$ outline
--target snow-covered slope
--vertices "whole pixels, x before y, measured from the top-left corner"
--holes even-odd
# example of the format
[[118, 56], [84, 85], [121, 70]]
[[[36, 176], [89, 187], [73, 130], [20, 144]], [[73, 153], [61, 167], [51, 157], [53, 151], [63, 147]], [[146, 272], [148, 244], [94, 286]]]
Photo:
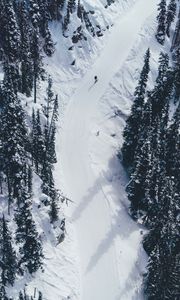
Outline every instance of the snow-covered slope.
[[[86, 61], [79, 60], [80, 68], [78, 73], [76, 69], [66, 73], [67, 79], [62, 76], [63, 71], [59, 72], [57, 68], [53, 70], [50, 64], [50, 71], [54, 74], [56, 88], [64, 101], [69, 103], [63, 119], [58, 148], [60, 165], [56, 170], [58, 179], [65, 193], [74, 202], [66, 212], [72, 227], [75, 225], [75, 232], [77, 236], [77, 247], [80, 264], [79, 268], [81, 287], [81, 300], [93, 299], [105, 299], [109, 300], [120, 299], [141, 299], [141, 291], [142, 275], [146, 262], [146, 257], [141, 247], [142, 229], [133, 222], [128, 214], [128, 204], [126, 198], [125, 187], [127, 183], [126, 174], [116, 157], [116, 153], [122, 141], [122, 132], [126, 116], [129, 110], [135, 84], [139, 74], [139, 65], [148, 46], [153, 46], [156, 52], [156, 44], [153, 39], [154, 33], [152, 27], [155, 22], [157, 0], [146, 3], [142, 0], [138, 0], [120, 19], [116, 18], [115, 25], [103, 39], [106, 43], [99, 53], [96, 62], [92, 66], [88, 65], [88, 70], [82, 80], [80, 80], [87, 64], [92, 61], [92, 57], [85, 51]], [[117, 106], [118, 98], [118, 107], [119, 119], [113, 118], [118, 111], [108, 111], [109, 107]], [[93, 78], [95, 74], [99, 77], [98, 82], [94, 85]], [[157, 61], [157, 53], [155, 54], [154, 60]], [[72, 299], [76, 299], [75, 295], [71, 295]]]
[[[57, 187], [71, 200], [64, 209], [66, 220], [66, 238], [64, 242], [56, 246], [55, 238], [48, 235], [49, 228], [44, 228], [40, 218], [44, 213], [34, 210], [36, 221], [46, 233], [45, 240], [45, 265], [43, 273], [39, 272], [34, 278], [25, 278], [28, 283], [28, 292], [32, 295], [36, 286], [47, 300], [63, 300], [67, 299], [76, 300], [139, 300], [143, 299], [141, 291], [142, 277], [146, 264], [146, 256], [141, 245], [142, 235], [145, 230], [133, 222], [128, 213], [128, 203], [125, 189], [128, 179], [125, 172], [116, 155], [122, 143], [122, 132], [125, 124], [125, 120], [130, 108], [133, 94], [143, 60], [143, 56], [148, 46], [152, 47], [151, 75], [153, 79], [159, 52], [159, 47], [154, 39], [155, 20], [158, 0], [147, 1], [141, 0], [121, 0], [117, 1], [109, 7], [105, 8], [106, 1], [102, 0], [95, 1], [87, 0], [83, 2], [87, 10], [95, 10], [96, 21], [105, 29], [109, 25], [110, 29], [104, 31], [103, 37], [93, 39], [89, 34], [87, 42], [81, 41], [73, 46], [71, 39], [62, 37], [60, 25], [56, 23], [52, 24], [51, 29], [56, 45], [56, 51], [52, 58], [46, 59], [46, 69], [53, 79], [55, 93], [59, 93], [60, 105], [60, 118], [57, 141], [57, 147], [58, 163], [55, 171]], [[46, 86], [42, 83], [38, 93], [38, 99], [42, 99]], [[38, 198], [40, 184], [35, 178], [35, 194]], [[29, 99], [27, 108], [31, 111], [31, 99]], [[98, 82], [94, 84], [94, 75], [98, 75]], [[23, 287], [24, 281], [18, 283]], [[75, 59], [75, 65], [70, 65]], [[18, 293], [18, 287], [14, 294]]]
[[[101, 130], [93, 128], [96, 120], [100, 119], [101, 115], [98, 108], [98, 104], [99, 100], [103, 95], [112, 77], [125, 60], [130, 50], [134, 43], [138, 33], [146, 18], [152, 14], [156, 1], [152, 1], [148, 4], [141, 0], [137, 2], [125, 16], [117, 22], [113, 29], [105, 47], [95, 63], [84, 78], [80, 86], [73, 96], [66, 112], [63, 130], [61, 157], [61, 162], [65, 181], [69, 197], [76, 203], [72, 210], [72, 221], [76, 225], [81, 263], [82, 287], [82, 300], [99, 299], [132, 299], [136, 289], [129, 283], [131, 270], [136, 267], [137, 256], [139, 251], [139, 244], [141, 239], [139, 227], [133, 225], [129, 217], [122, 215], [127, 213], [122, 204], [119, 202], [119, 208], [111, 212], [111, 205], [113, 190], [108, 191], [108, 184], [105, 179], [104, 176], [92, 161], [92, 151], [95, 152], [99, 146], [98, 138], [102, 135]], [[107, 144], [102, 144], [99, 150], [105, 161], [113, 160], [113, 157], [108, 157], [106, 152], [109, 148]], [[121, 193], [125, 193], [124, 189], [126, 182], [124, 171], [121, 169], [122, 179], [122, 189], [118, 197], [122, 197]], [[116, 250], [117, 251], [121, 251], [120, 265], [118, 267]], [[94, 86], [93, 77], [95, 74], [99, 77], [98, 81]], [[126, 227], [128, 232], [122, 232], [121, 226]], [[121, 240], [120, 244], [116, 249], [116, 242]], [[134, 285], [139, 280], [134, 277]], [[127, 289], [128, 283], [130, 288]]]
[[[44, 300], [143, 300], [142, 289], [143, 274], [147, 262], [147, 258], [141, 244], [142, 239], [145, 229], [133, 221], [129, 215], [128, 210], [129, 205], [125, 190], [128, 180], [127, 175], [116, 154], [122, 144], [122, 133], [126, 118], [129, 113], [133, 98], [133, 94], [143, 62], [143, 56], [149, 46], [151, 50], [151, 69], [148, 87], [150, 88], [155, 78], [160, 47], [155, 40], [154, 35], [156, 24], [157, 6], [158, 0], [145, 1], [141, 0], [118, 0], [110, 6], [106, 8], [107, 0], [84, 0], [83, 5], [87, 11], [93, 11], [93, 24], [99, 24], [103, 33], [102, 37], [94, 37], [86, 31], [87, 41], [83, 40], [73, 44], [72, 37], [74, 31], [79, 25], [76, 13], [72, 15], [67, 37], [63, 37], [61, 26], [58, 22], [51, 23], [51, 30], [56, 46], [55, 54], [50, 58], [45, 58], [46, 69], [53, 79], [53, 88], [59, 96], [60, 104], [60, 118], [58, 126], [57, 148], [58, 162], [55, 172], [56, 178], [56, 186], [70, 199], [61, 209], [66, 218], [66, 237], [63, 243], [57, 245], [58, 228], [53, 229], [46, 216], [46, 208], [39, 205], [42, 195], [40, 187], [41, 183], [38, 177], [34, 174], [34, 195], [33, 214], [43, 241], [45, 260], [43, 272], [39, 271], [34, 277], [28, 276], [18, 279], [16, 285], [8, 290], [10, 296], [17, 297], [24, 285], [28, 284], [27, 292], [32, 296], [35, 288], [43, 293]], [[38, 93], [38, 103], [35, 107], [41, 109], [41, 103], [45, 93], [46, 84], [42, 83]], [[25, 99], [26, 109], [30, 115], [33, 108], [32, 98]], [[98, 75], [98, 81], [94, 83], [94, 75]], [[168, 47], [166, 42], [164, 49]]]

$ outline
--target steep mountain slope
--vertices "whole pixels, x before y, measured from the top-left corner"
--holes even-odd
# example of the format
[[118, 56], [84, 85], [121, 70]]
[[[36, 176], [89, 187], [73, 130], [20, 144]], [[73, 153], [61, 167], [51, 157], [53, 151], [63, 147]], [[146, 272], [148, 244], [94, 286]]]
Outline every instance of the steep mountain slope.
[[[144, 52], [151, 47], [151, 70], [148, 88], [152, 87], [156, 76], [158, 56], [161, 50], [169, 51], [169, 39], [162, 48], [154, 38], [156, 25], [157, 6], [158, 0], [147, 1], [141, 0], [118, 0], [107, 7], [107, 0], [84, 0], [83, 5], [89, 15], [95, 29], [103, 34], [99, 36], [93, 36], [83, 23], [83, 33], [85, 37], [73, 43], [73, 38], [77, 33], [80, 22], [77, 17], [76, 13], [72, 13], [68, 29], [64, 34], [60, 22], [53, 21], [50, 26], [56, 50], [52, 57], [45, 57], [45, 69], [53, 78], [53, 89], [59, 96], [59, 119], [56, 146], [58, 162], [55, 168], [56, 185], [68, 199], [61, 206], [61, 220], [65, 214], [66, 222], [66, 237], [63, 243], [58, 244], [57, 239], [60, 232], [60, 222], [52, 226], [47, 219], [47, 208], [39, 204], [43, 198], [40, 178], [34, 174], [33, 184], [34, 188], [33, 207], [33, 215], [42, 240], [45, 257], [43, 271], [39, 271], [33, 276], [28, 275], [17, 279], [15, 286], [7, 289], [8, 295], [17, 298], [21, 290], [28, 284], [27, 291], [29, 295], [35, 294], [34, 298], [38, 300], [38, 292], [42, 291], [43, 299], [52, 300], [97, 300], [143, 300], [142, 289], [143, 274], [147, 263], [147, 257], [141, 245], [142, 238], [146, 231], [143, 226], [136, 224], [129, 215], [129, 204], [126, 193], [126, 186], [129, 180], [126, 173], [117, 156], [117, 152], [122, 145], [122, 134], [126, 119], [132, 103], [134, 91], [143, 61]], [[41, 110], [47, 84], [41, 82], [37, 92], [37, 104], [33, 104], [33, 99], [20, 95], [29, 119], [33, 108]], [[94, 75], [98, 76], [98, 82], [94, 82]], [[4, 204], [0, 210], [4, 211]], [[9, 226], [14, 226], [12, 221]]]
[[[105, 91], [113, 75], [126, 58], [136, 38], [137, 34], [147, 17], [151, 15], [157, 1], [153, 1], [147, 5], [142, 1], [138, 1], [132, 8], [114, 27], [104, 49], [98, 58], [95, 64], [84, 78], [79, 89], [75, 92], [66, 111], [61, 146], [61, 163], [66, 185], [69, 191], [68, 195], [75, 203], [72, 214], [72, 222], [75, 222], [78, 236], [82, 277], [82, 288], [83, 290], [82, 299], [119, 299], [123, 287], [119, 288], [121, 274], [128, 279], [129, 265], [132, 270], [136, 261], [140, 238], [139, 229], [134, 224], [134, 230], [121, 241], [123, 249], [126, 244], [126, 254], [128, 258], [126, 267], [120, 265], [119, 276], [116, 253], [116, 236], [114, 236], [122, 226], [121, 214], [112, 216], [109, 210], [110, 200], [103, 189], [103, 174], [97, 174], [92, 168], [91, 161], [90, 140], [92, 144], [92, 129], [94, 125], [94, 119], [99, 119], [98, 103]], [[93, 140], [93, 147], [97, 149], [98, 132], [97, 135]], [[93, 82], [93, 77], [96, 73], [99, 79], [95, 85]], [[124, 205], [120, 204], [119, 211], [122, 211]], [[128, 299], [122, 295], [120, 299]], [[126, 176], [122, 169], [122, 176]], [[102, 152], [106, 149], [103, 147]], [[134, 259], [130, 259], [131, 255]], [[122, 191], [124, 194], [124, 187]]]
[[[119, 295], [123, 299], [140, 299], [139, 290], [141, 285], [143, 264], [143, 253], [140, 246], [141, 237], [140, 230], [129, 217], [127, 213], [126, 198], [124, 189], [127, 182], [126, 175], [114, 157], [118, 147], [116, 138], [113, 138], [113, 129], [117, 131], [116, 124], [112, 123], [105, 126], [99, 125], [99, 121], [102, 117], [101, 107], [99, 107], [99, 102], [107, 88], [113, 76], [127, 58], [125, 73], [133, 72], [141, 61], [145, 50], [144, 41], [148, 40], [149, 45], [152, 43], [156, 44], [151, 37], [154, 33], [151, 27], [155, 19], [157, 1], [152, 2], [146, 11], [144, 1], [138, 1], [126, 15], [115, 25], [108, 38], [108, 42], [92, 68], [88, 72], [71, 98], [63, 120], [62, 129], [59, 146], [61, 163], [59, 168], [65, 192], [74, 202], [70, 207], [68, 214], [72, 223], [76, 224], [80, 262], [80, 270], [83, 299], [97, 299], [101, 298], [108, 299], [118, 299]], [[119, 109], [123, 112], [117, 125], [122, 128], [127, 110], [130, 104], [129, 100], [122, 99], [122, 104], [119, 103]], [[134, 55], [133, 67], [128, 64], [130, 50], [136, 51], [134, 44], [138, 39], [139, 49], [143, 46], [144, 52]], [[129, 75], [124, 78], [126, 84], [120, 87], [119, 93], [127, 93], [129, 83], [127, 78], [132, 79]], [[118, 236], [118, 232], [126, 231], [126, 225], [130, 234], [127, 240]], [[117, 183], [122, 186], [118, 191], [122, 198], [122, 203], [118, 203], [119, 195], [117, 195]], [[98, 75], [99, 81], [94, 85], [93, 79], [94, 75]], [[115, 187], [110, 187], [109, 181], [115, 181]], [[145, 27], [141, 35], [137, 35], [140, 30], [141, 26]], [[151, 16], [152, 12], [154, 13], [149, 22], [145, 24], [146, 19]], [[121, 174], [121, 181], [116, 178], [119, 170]], [[113, 99], [108, 94], [109, 101], [113, 106]], [[61, 94], [65, 91], [69, 94], [65, 86], [63, 90], [62, 84]], [[128, 90], [132, 95], [134, 85]], [[107, 166], [109, 160], [113, 167]], [[148, 34], [144, 39], [144, 30]], [[115, 194], [115, 196], [106, 196], [107, 193], [111, 195]], [[124, 81], [118, 80], [120, 85]], [[101, 171], [102, 165], [106, 166]], [[101, 167], [95, 166], [101, 163]], [[112, 136], [108, 137], [111, 131]], [[117, 113], [112, 110], [112, 114]], [[118, 267], [117, 260], [120, 262]]]

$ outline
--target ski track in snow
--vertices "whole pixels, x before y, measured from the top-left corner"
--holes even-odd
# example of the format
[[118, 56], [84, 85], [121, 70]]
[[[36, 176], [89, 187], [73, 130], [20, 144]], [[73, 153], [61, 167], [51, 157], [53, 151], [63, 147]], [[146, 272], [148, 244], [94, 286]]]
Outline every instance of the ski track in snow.
[[[82, 80], [81, 85], [72, 97], [66, 111], [63, 128], [61, 150], [61, 165], [63, 177], [69, 197], [75, 202], [71, 209], [71, 219], [75, 226], [77, 233], [81, 270], [82, 300], [130, 300], [133, 298], [123, 297], [123, 290], [126, 288], [120, 285], [121, 279], [121, 270], [118, 271], [115, 241], [115, 237], [110, 237], [113, 233], [111, 214], [110, 210], [108, 197], [102, 188], [102, 181], [100, 175], [92, 167], [92, 160], [89, 149], [90, 139], [92, 146], [92, 130], [95, 119], [101, 118], [98, 109], [98, 105], [101, 98], [105, 92], [113, 76], [122, 65], [129, 53], [136, 39], [138, 32], [145, 21], [152, 13], [158, 1], [154, 0], [149, 1], [139, 0], [115, 25], [100, 56], [97, 59], [95, 63]], [[132, 242], [127, 239], [133, 239], [132, 235], [128, 235], [123, 237], [125, 245]], [[94, 75], [98, 75], [98, 82], [94, 84]], [[126, 274], [126, 263], [122, 268], [122, 273]], [[126, 289], [131, 288], [131, 285], [127, 285]], [[96, 149], [96, 139], [93, 144]], [[126, 254], [131, 256], [131, 250]]]

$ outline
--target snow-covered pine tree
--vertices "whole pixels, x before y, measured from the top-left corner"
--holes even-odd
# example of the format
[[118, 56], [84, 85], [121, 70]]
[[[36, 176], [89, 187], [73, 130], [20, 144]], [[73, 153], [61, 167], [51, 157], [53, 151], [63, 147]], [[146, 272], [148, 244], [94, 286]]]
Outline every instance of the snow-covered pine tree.
[[180, 95], [180, 45], [179, 48], [175, 49], [174, 52], [174, 70], [175, 76], [174, 74], [175, 78], [174, 80], [175, 90], [175, 101], [177, 101]]
[[21, 77], [19, 71], [19, 67], [17, 63], [9, 63], [9, 61], [8, 60], [4, 60], [3, 65], [4, 77], [4, 81], [6, 81], [6, 76], [8, 81], [9, 76], [10, 77], [11, 77], [13, 89], [16, 95], [17, 93], [17, 92], [21, 90]]
[[63, 35], [65, 32], [68, 28], [68, 26], [70, 22], [70, 11], [68, 7], [67, 8], [66, 15], [64, 17], [63, 24], [62, 22]]
[[67, 6], [69, 10], [70, 13], [73, 13], [75, 11], [76, 7], [76, 0], [68, 0], [68, 2]]
[[159, 290], [161, 279], [161, 262], [160, 253], [161, 249], [160, 249], [159, 245], [157, 245], [150, 255], [148, 265], [147, 267], [148, 271], [145, 276], [144, 288], [145, 296], [148, 298], [146, 299], [156, 300], [156, 299], [160, 300], [164, 300], [161, 296], [161, 291]]
[[95, 34], [95, 31], [91, 21], [89, 17], [89, 14], [88, 13], [84, 8], [83, 6], [83, 18], [86, 28], [91, 34], [94, 38]]
[[37, 174], [39, 174], [43, 164], [45, 155], [45, 140], [42, 132], [40, 115], [40, 111], [38, 109], [36, 115], [35, 114], [34, 110], [33, 108], [32, 119], [32, 130], [31, 135], [32, 139], [31, 144], [32, 152], [32, 156], [35, 167]]
[[48, 27], [48, 25], [45, 30], [44, 44], [43, 47], [44, 51], [47, 56], [52, 56], [55, 50], [55, 48], [51, 35], [50, 31]]
[[16, 236], [16, 240], [20, 245], [20, 250], [21, 258], [20, 263], [21, 267], [26, 267], [30, 274], [34, 273], [35, 272], [42, 266], [43, 254], [42, 249], [42, 245], [39, 234], [38, 233], [36, 229], [36, 226], [31, 213], [32, 207], [30, 195], [27, 192], [25, 188], [22, 190], [21, 197], [21, 203], [22, 203], [18, 209], [16, 214], [15, 216], [15, 220], [17, 225]]
[[166, 75], [169, 65], [169, 57], [167, 53], [161, 52], [159, 58], [158, 74], [157, 78], [156, 79], [156, 83], [159, 84], [164, 81], [164, 79]]
[[[146, 216], [145, 212], [148, 210], [148, 205], [147, 200], [148, 202], [149, 198], [145, 199], [145, 193], [148, 191], [146, 190], [148, 187], [150, 178], [148, 177], [151, 175], [152, 169], [152, 132], [149, 128], [145, 129], [148, 131], [147, 136], [142, 145], [141, 149], [140, 149], [138, 154], [137, 154], [134, 166], [134, 172], [132, 173], [130, 182], [127, 188], [128, 194], [128, 198], [131, 202], [130, 206], [130, 210], [132, 217], [136, 219], [143, 216], [144, 215]], [[143, 211], [143, 214], [140, 212]]]
[[166, 30], [166, 0], [160, 0], [160, 3], [158, 5], [158, 9], [159, 13], [157, 17], [158, 25], [156, 34], [156, 38], [159, 43], [163, 45], [165, 40]]
[[148, 78], [148, 76], [150, 69], [149, 64], [150, 54], [150, 50], [148, 49], [145, 55], [144, 60], [144, 65], [140, 75], [140, 78], [134, 94], [135, 99], [131, 109], [131, 113], [128, 119], [127, 120], [123, 135], [124, 137], [124, 143], [122, 148], [123, 160], [124, 164], [129, 167], [132, 166], [134, 160], [134, 156], [136, 151], [139, 135], [139, 131], [140, 127], [142, 124], [142, 118], [144, 102], [145, 95]]
[[44, 163], [41, 177], [43, 182], [42, 185], [42, 192], [48, 196], [49, 196], [49, 204], [50, 208], [49, 213], [51, 223], [57, 221], [58, 217], [58, 193], [55, 187], [53, 175], [53, 171], [52, 173], [53, 168], [52, 164], [48, 162], [48, 160], [47, 159]]
[[167, 138], [166, 142], [167, 146], [166, 161], [166, 171], [168, 175], [169, 176], [173, 176], [175, 181], [180, 181], [178, 180], [178, 176], [180, 165], [179, 159], [180, 155], [180, 132], [179, 134], [180, 126], [180, 104], [179, 104], [174, 115], [172, 122], [167, 131]]
[[56, 148], [55, 150], [56, 146], [55, 147], [56, 143], [56, 125], [54, 121], [51, 125], [51, 132], [48, 143], [47, 154], [47, 158], [49, 162], [53, 164], [56, 163], [57, 163]]
[[29, 12], [32, 24], [35, 29], [39, 29], [40, 23], [40, 11], [39, 7], [38, 0], [29, 0]]
[[176, 14], [177, 5], [176, 4], [176, 0], [170, 0], [170, 2], [167, 8], [166, 19], [166, 33], [169, 38], [170, 36], [170, 29], [171, 25], [175, 18]]
[[107, 0], [107, 5], [109, 6], [116, 1], [114, 0]]
[[180, 11], [179, 9], [177, 21], [173, 36], [172, 40], [171, 51], [175, 50], [173, 49], [178, 49], [180, 44]]
[[46, 95], [45, 100], [46, 103], [43, 107], [43, 112], [46, 118], [45, 133], [44, 132], [45, 138], [45, 149], [46, 147], [45, 153], [45, 157], [49, 162], [53, 164], [57, 162], [56, 158], [55, 145], [56, 124], [56, 122], [58, 119], [58, 98], [57, 94], [55, 97], [53, 90], [52, 89], [53, 82], [50, 76], [48, 79], [48, 87], [46, 91]]
[[40, 15], [39, 24], [39, 31], [44, 40], [44, 44], [43, 47], [44, 51], [47, 56], [51, 56], [54, 52], [55, 50], [54, 45], [49, 28], [49, 24], [48, 23], [50, 19], [50, 14], [48, 8], [48, 1], [46, 0], [38, 0], [39, 11]]
[[[146, 283], [145, 288], [148, 299], [178, 299], [177, 296], [180, 290], [178, 285], [179, 280], [180, 270], [177, 263], [177, 260], [179, 253], [178, 247], [179, 243], [179, 226], [177, 220], [178, 207], [177, 203], [179, 195], [176, 195], [175, 185], [174, 182], [174, 178], [164, 177], [163, 182], [159, 195], [159, 203], [157, 203], [158, 208], [156, 213], [157, 218], [153, 228], [150, 234], [146, 238], [145, 245], [148, 250], [150, 255], [150, 262], [148, 266], [148, 274], [146, 278]], [[152, 259], [153, 257], [156, 258], [158, 253], [158, 260]]]
[[[38, 164], [42, 166], [44, 160], [45, 154], [45, 140], [43, 136], [41, 125], [40, 115], [40, 111], [38, 108], [36, 118], [36, 149], [37, 166]], [[37, 171], [38, 173], [38, 168]]]
[[34, 97], [34, 103], [38, 102], [37, 101], [37, 83], [40, 78], [43, 79], [44, 72], [42, 58], [42, 48], [41, 46], [39, 33], [38, 29], [34, 29], [32, 33], [31, 46], [31, 55], [33, 63], [33, 79]]
[[0, 285], [0, 299], [3, 300], [11, 300], [9, 299], [8, 299], [5, 288], [1, 283]]
[[32, 182], [33, 177], [32, 170], [31, 166], [28, 166], [27, 175], [26, 187], [27, 187], [28, 194], [32, 195], [32, 189], [33, 191]]
[[166, 175], [165, 154], [166, 148], [165, 137], [166, 133], [163, 134], [161, 130], [165, 131], [163, 127], [162, 121], [157, 119], [156, 121], [157, 125], [153, 128], [152, 135], [152, 139], [153, 145], [151, 162], [151, 168], [148, 168], [146, 179], [148, 179], [144, 186], [145, 196], [144, 200], [146, 204], [145, 217], [145, 223], [147, 227], [152, 228], [154, 227], [159, 217], [159, 210], [161, 209], [160, 204], [160, 192], [162, 188], [161, 186], [164, 182], [163, 179]]
[[18, 60], [19, 58], [20, 38], [20, 33], [15, 14], [12, 1], [3, 1], [2, 3], [1, 1], [1, 6], [2, 12], [1, 10], [0, 27], [1, 28], [0, 35], [1, 46], [2, 56], [3, 56], [9, 60], [10, 62], [14, 62]]
[[46, 30], [46, 29], [48, 25], [48, 23], [50, 19], [50, 14], [48, 10], [48, 0], [38, 0], [37, 3], [38, 1], [39, 13], [39, 29], [40, 33], [44, 39], [45, 36]]
[[51, 192], [50, 211], [49, 209], [50, 222], [53, 223], [57, 221], [58, 219], [59, 208], [58, 205], [58, 193], [56, 189], [55, 188], [54, 186]]
[[83, 21], [83, 7], [80, 1], [81, 0], [78, 0], [77, 9], [77, 15], [80, 20], [81, 20], [82, 23]]
[[19, 300], [24, 300], [24, 297], [22, 291], [20, 291], [19, 294]]
[[152, 102], [153, 118], [155, 118], [158, 114], [160, 117], [163, 107], [168, 100], [169, 102], [172, 93], [174, 81], [174, 74], [173, 70], [169, 67], [169, 59], [168, 54], [164, 53], [161, 52], [160, 56], [159, 61], [158, 75], [156, 79], [156, 84], [153, 90], [149, 93], [149, 97], [150, 97]]
[[21, 77], [21, 92], [30, 97], [33, 86], [33, 65], [31, 55], [31, 44], [30, 39], [31, 41], [32, 30], [29, 23], [29, 18], [27, 8], [27, 2], [24, 0], [17, 3], [18, 19], [19, 26], [21, 34], [20, 58], [21, 64], [20, 63]]
[[49, 76], [48, 84], [46, 101], [46, 105], [43, 109], [45, 115], [47, 120], [45, 127], [45, 138], [46, 150], [44, 164], [43, 163], [42, 177], [43, 183], [42, 188], [45, 194], [47, 194], [50, 198], [50, 213], [49, 211], [51, 223], [57, 220], [58, 218], [58, 194], [56, 189], [55, 188], [52, 170], [53, 170], [53, 164], [56, 163], [55, 141], [56, 127], [56, 122], [58, 119], [58, 99], [57, 94], [55, 97], [52, 88], [52, 81], [50, 77]]
[[1, 277], [1, 281], [4, 286], [8, 285], [9, 284], [13, 285], [15, 280], [17, 268], [17, 261], [16, 254], [12, 246], [12, 238], [10, 232], [8, 228], [7, 222], [5, 219], [4, 214], [3, 217], [0, 221], [0, 238], [1, 236], [0, 243], [0, 261]]
[[6, 74], [3, 86], [3, 106], [1, 112], [1, 140], [2, 144], [3, 166], [3, 170], [5, 174], [7, 179], [9, 198], [8, 206], [9, 208], [9, 214], [10, 212], [10, 205], [15, 197], [18, 201], [21, 189], [21, 182], [24, 177], [24, 173], [23, 171], [26, 164], [26, 159], [27, 155], [26, 148], [28, 139], [27, 136], [27, 130], [25, 120], [25, 114], [22, 108], [20, 101], [17, 96], [14, 92], [12, 81], [10, 74]]
[[45, 102], [46, 100], [46, 105], [43, 106], [43, 112], [46, 118], [45, 131], [44, 130], [45, 144], [45, 152], [43, 166], [41, 176], [42, 182], [43, 180], [42, 187], [42, 192], [49, 196], [50, 200], [49, 205], [50, 203], [50, 209], [49, 213], [51, 222], [55, 222], [58, 218], [58, 193], [55, 187], [53, 175], [53, 164], [56, 163], [55, 141], [56, 127], [56, 122], [58, 119], [58, 97], [54, 95], [52, 88], [53, 83], [51, 77], [49, 77], [48, 82], [48, 89], [47, 87]]
[[52, 19], [55, 20], [60, 20], [62, 18], [61, 11], [64, 7], [65, 3], [65, 0], [50, 0], [49, 3], [48, 8], [49, 6], [49, 11]]
[[48, 86], [46, 90], [46, 92], [45, 103], [46, 103], [43, 107], [43, 112], [47, 120], [47, 125], [49, 128], [50, 120], [51, 115], [50, 117], [50, 115], [52, 111], [54, 102], [55, 101], [54, 94], [53, 89], [52, 91], [53, 82], [51, 76], [49, 76], [48, 79]]

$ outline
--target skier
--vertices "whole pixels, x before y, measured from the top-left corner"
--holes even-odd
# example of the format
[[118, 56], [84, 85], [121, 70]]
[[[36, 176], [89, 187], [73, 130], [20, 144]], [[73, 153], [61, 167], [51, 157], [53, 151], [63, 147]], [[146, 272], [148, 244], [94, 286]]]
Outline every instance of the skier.
[[94, 76], [94, 84], [97, 83], [98, 79], [98, 77], [96, 76]]

